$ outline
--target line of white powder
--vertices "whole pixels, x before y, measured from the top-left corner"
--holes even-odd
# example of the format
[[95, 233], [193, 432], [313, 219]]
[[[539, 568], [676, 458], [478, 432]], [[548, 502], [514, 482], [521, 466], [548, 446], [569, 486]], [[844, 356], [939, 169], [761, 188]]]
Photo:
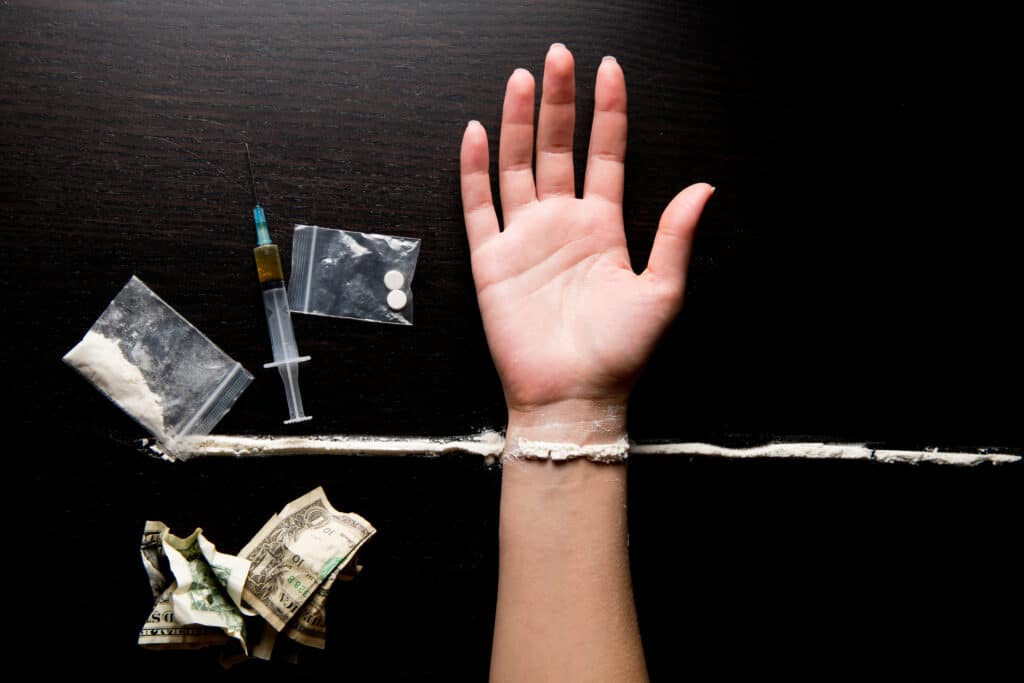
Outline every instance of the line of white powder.
[[[271, 437], [216, 435], [186, 439], [176, 446], [175, 455], [181, 459], [196, 457], [243, 457], [307, 455], [436, 456], [465, 453], [497, 459], [504, 448], [504, 436], [495, 432], [483, 432], [479, 434], [452, 438], [330, 435], [307, 437]], [[965, 466], [984, 463], [1005, 464], [1021, 461], [1021, 456], [1003, 453], [876, 449], [857, 444], [797, 443], [776, 443], [747, 448], [731, 448], [701, 443], [668, 443], [654, 444], [632, 443], [629, 456], [699, 456], [733, 458], [772, 458], [870, 460], [887, 463], [930, 463]], [[162, 454], [158, 445], [150, 445], [153, 450]]]

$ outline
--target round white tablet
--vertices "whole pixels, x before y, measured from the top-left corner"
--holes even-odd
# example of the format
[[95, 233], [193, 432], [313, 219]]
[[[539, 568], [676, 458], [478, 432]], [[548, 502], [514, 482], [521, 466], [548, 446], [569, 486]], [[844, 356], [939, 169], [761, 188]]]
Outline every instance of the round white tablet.
[[392, 270], [385, 273], [384, 280], [385, 286], [390, 290], [397, 290], [402, 288], [406, 282], [404, 276], [400, 271]]
[[387, 303], [390, 308], [397, 311], [402, 309], [407, 305], [408, 299], [406, 294], [401, 290], [396, 289], [389, 292], [387, 296]]

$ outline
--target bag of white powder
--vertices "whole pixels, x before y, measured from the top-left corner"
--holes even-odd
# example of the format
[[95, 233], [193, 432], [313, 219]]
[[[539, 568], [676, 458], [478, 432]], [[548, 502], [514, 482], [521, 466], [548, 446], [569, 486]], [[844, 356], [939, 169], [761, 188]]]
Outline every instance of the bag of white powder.
[[173, 456], [175, 443], [186, 436], [202, 436], [209, 433], [253, 380], [253, 376], [162, 300], [134, 275], [112, 301], [85, 336], [63, 359], [152, 434]]

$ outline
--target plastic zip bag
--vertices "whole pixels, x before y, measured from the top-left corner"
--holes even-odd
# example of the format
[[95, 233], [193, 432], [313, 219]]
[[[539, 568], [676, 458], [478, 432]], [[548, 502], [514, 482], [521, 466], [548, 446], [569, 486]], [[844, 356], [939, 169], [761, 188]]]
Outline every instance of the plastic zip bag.
[[63, 359], [152, 434], [173, 455], [176, 441], [188, 436], [207, 435], [229, 410], [253, 379], [252, 375], [193, 326], [134, 275], [112, 301], [83, 338]]
[[420, 246], [420, 239], [390, 236], [302, 225], [297, 225], [293, 234], [291, 278], [288, 287], [290, 309], [294, 312], [404, 325], [413, 325], [413, 304], [411, 288]]

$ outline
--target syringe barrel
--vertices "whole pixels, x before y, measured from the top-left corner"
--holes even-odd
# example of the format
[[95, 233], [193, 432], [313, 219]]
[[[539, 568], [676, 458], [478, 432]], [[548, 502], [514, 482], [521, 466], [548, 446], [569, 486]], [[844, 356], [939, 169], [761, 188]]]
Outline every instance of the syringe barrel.
[[280, 286], [263, 289], [263, 297], [274, 362], [278, 363], [291, 360], [296, 362], [299, 356], [290, 315], [286, 290], [282, 282]]
[[[254, 202], [253, 216], [257, 233], [257, 246], [254, 251], [258, 277], [263, 291], [264, 306], [272, 347], [273, 361], [264, 367], [277, 367], [284, 385], [290, 418], [285, 424], [312, 419], [304, 414], [298, 379], [298, 364], [310, 357], [299, 357], [291, 320], [280, 257], [276, 245], [272, 244], [264, 212], [257, 202], [254, 177], [250, 158], [249, 166]], [[246, 144], [247, 157], [249, 152]]]

